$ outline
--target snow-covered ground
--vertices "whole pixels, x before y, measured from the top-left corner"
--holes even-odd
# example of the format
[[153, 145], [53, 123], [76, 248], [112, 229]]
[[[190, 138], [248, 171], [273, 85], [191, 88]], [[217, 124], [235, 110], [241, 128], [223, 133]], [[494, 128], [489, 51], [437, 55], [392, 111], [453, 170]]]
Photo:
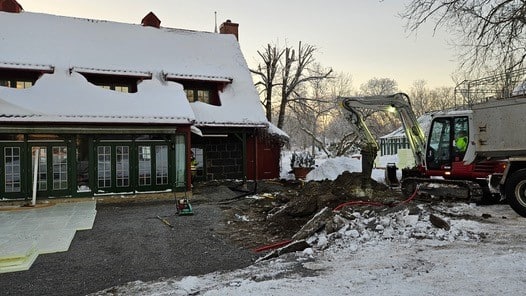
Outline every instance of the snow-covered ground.
[[[357, 212], [335, 217], [341, 228], [332, 234], [320, 233], [308, 239], [312, 248], [266, 261], [262, 261], [244, 269], [227, 272], [218, 272], [205, 275], [173, 278], [146, 283], [138, 281], [111, 289], [107, 294], [160, 295], [371, 295], [517, 295], [526, 290], [526, 254], [524, 247], [526, 240], [526, 220], [520, 217], [506, 205], [479, 206], [463, 203], [433, 204], [413, 204], [388, 213]], [[359, 160], [351, 158], [320, 161], [316, 170], [310, 173], [308, 179], [332, 179], [337, 169], [342, 167], [360, 170]], [[449, 225], [449, 229], [435, 227], [430, 222], [430, 214], [442, 217]], [[379, 169], [375, 174], [383, 176]]]

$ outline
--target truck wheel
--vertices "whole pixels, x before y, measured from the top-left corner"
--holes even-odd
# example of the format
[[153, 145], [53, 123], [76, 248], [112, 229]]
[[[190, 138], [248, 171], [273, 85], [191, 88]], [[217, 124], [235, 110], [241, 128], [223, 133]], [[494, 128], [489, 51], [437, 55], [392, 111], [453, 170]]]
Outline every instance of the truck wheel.
[[512, 174], [507, 182], [505, 190], [506, 194], [506, 198], [509, 204], [513, 210], [517, 212], [520, 216], [526, 217], [526, 169], [521, 169]]

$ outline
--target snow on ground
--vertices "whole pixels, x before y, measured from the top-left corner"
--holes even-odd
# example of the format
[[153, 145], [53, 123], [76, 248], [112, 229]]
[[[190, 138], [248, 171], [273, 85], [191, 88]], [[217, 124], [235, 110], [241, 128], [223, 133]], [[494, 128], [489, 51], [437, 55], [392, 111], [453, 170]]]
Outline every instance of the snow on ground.
[[[523, 247], [526, 241], [525, 220], [503, 204], [483, 207], [465, 203], [413, 203], [408, 206], [387, 212], [364, 211], [360, 212], [351, 211], [339, 213], [334, 219], [340, 227], [338, 231], [328, 234], [322, 232], [310, 237], [308, 241], [312, 247], [300, 252], [288, 254], [271, 260], [258, 262], [248, 268], [227, 272], [219, 272], [198, 276], [177, 277], [150, 282], [137, 281], [107, 290], [106, 294], [161, 295], [374, 295], [515, 295], [526, 289], [526, 254]], [[358, 169], [359, 160], [348, 158], [321, 160], [317, 168], [309, 175], [308, 179], [330, 178], [339, 168]], [[449, 229], [435, 227], [430, 222], [430, 214], [442, 217], [449, 225]]]
[[[317, 155], [316, 160], [315, 167], [307, 176], [306, 180], [308, 181], [335, 180], [343, 171], [356, 172], [361, 172], [361, 159], [359, 154], [355, 154], [350, 157], [340, 156], [342, 157], [328, 158], [322, 155]], [[387, 163], [398, 163], [397, 155], [387, 155], [385, 156], [379, 157], [376, 164], [378, 168], [373, 169], [372, 178], [378, 182], [384, 183], [385, 169], [380, 169], [385, 167]], [[291, 171], [290, 160], [293, 151], [284, 151], [281, 158], [281, 171], [280, 178], [287, 180], [293, 180], [294, 176]], [[401, 178], [401, 170], [397, 170], [397, 174], [399, 179]]]

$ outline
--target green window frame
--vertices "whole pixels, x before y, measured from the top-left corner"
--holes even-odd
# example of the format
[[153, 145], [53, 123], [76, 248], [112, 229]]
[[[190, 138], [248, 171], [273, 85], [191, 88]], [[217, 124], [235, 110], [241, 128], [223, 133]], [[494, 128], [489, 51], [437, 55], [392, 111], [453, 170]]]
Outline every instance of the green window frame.
[[22, 192], [22, 168], [23, 164], [22, 159], [22, 151], [21, 147], [15, 147], [17, 146], [9, 147], [3, 147], [3, 165], [4, 163], [3, 172], [3, 188], [6, 193], [17, 193]]

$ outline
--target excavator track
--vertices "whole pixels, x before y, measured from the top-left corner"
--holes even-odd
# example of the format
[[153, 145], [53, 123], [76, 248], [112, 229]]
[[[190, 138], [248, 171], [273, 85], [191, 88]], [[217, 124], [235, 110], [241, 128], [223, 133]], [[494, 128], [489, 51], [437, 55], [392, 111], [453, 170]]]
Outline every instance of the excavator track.
[[423, 198], [447, 199], [452, 200], [462, 200], [472, 202], [480, 202], [483, 200], [484, 190], [478, 183], [472, 181], [462, 180], [451, 180], [435, 179], [425, 178], [409, 177], [402, 180], [401, 185], [402, 193], [406, 196], [411, 196], [415, 190], [418, 190], [418, 197]]

